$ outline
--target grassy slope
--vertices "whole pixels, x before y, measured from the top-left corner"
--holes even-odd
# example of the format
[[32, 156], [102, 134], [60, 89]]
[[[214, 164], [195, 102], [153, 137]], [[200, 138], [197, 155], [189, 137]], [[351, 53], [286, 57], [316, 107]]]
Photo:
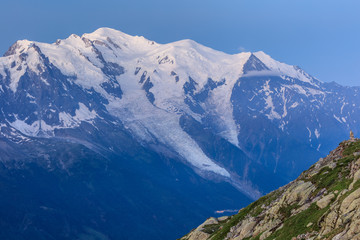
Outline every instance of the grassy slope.
[[[312, 193], [314, 196], [326, 187], [327, 192], [336, 192], [336, 196], [343, 190], [348, 188], [353, 179], [348, 178], [350, 172], [349, 167], [350, 163], [358, 158], [353, 155], [354, 152], [360, 151], [360, 141], [348, 144], [347, 146], [345, 142], [341, 143], [340, 147], [344, 148], [343, 157], [337, 161], [336, 167], [332, 169], [329, 167], [324, 167], [316, 174], [310, 177], [300, 177], [301, 180], [305, 181], [309, 181], [317, 187], [316, 191]], [[319, 222], [324, 214], [329, 210], [329, 206], [321, 209], [314, 203], [307, 209], [295, 215], [291, 215], [291, 210], [298, 208], [299, 207], [296, 203], [293, 205], [282, 207], [279, 212], [282, 214], [281, 218], [283, 222], [283, 227], [276, 230], [269, 237], [265, 238], [269, 240], [276, 239], [290, 239], [295, 236], [306, 233], [320, 230]], [[282, 190], [276, 190], [254, 202], [245, 208], [241, 209], [238, 214], [232, 216], [226, 221], [211, 225], [205, 226], [204, 232], [211, 234], [211, 240], [221, 240], [225, 238], [230, 231], [231, 227], [236, 225], [250, 215], [255, 217], [263, 213], [263, 207], [267, 206], [277, 199], [282, 195]], [[355, 185], [352, 191], [349, 191], [340, 198], [341, 201], [354, 191], [360, 187], [360, 180]], [[335, 229], [332, 233], [328, 234], [327, 237], [334, 236], [343, 230], [341, 229]], [[258, 240], [260, 235], [247, 238], [247, 240]], [[308, 223], [312, 223], [311, 227]]]

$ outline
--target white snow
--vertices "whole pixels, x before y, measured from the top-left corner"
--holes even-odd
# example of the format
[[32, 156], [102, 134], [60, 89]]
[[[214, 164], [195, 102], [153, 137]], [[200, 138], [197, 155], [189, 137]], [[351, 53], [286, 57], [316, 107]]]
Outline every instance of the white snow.
[[321, 146], [321, 144], [319, 144], [317, 148], [317, 151], [319, 151]]
[[277, 73], [280, 75], [284, 75], [299, 79], [304, 82], [310, 83], [312, 85], [316, 86], [315, 82], [314, 81], [308, 74], [305, 74], [302, 70], [295, 67], [291, 65], [288, 65], [284, 63], [282, 63], [273, 59], [268, 55], [261, 51], [257, 52], [253, 54], [266, 65], [269, 69], [275, 73]]
[[287, 105], [287, 100], [285, 96], [286, 89], [283, 85], [281, 88], [282, 95], [283, 105], [283, 112], [282, 116], [283, 118], [287, 116], [287, 110], [286, 103]]
[[[15, 121], [10, 123], [11, 126], [18, 130], [22, 133], [28, 136], [37, 136], [37, 135], [42, 129], [43, 133], [53, 135], [51, 134], [54, 129], [55, 128], [47, 124], [46, 123], [46, 122], [42, 120], [33, 122], [31, 125], [27, 124], [26, 122], [22, 120], [16, 119]], [[41, 128], [40, 130], [40, 126], [41, 124]]]
[[273, 102], [271, 93], [273, 93], [274, 92], [270, 90], [270, 86], [269, 84], [270, 80], [268, 80], [263, 86], [261, 90], [258, 92], [264, 92], [264, 93], [266, 97], [264, 98], [266, 106], [265, 105], [265, 110], [270, 109], [270, 113], [269, 114], [265, 114], [270, 120], [277, 119], [281, 119], [281, 115], [275, 111], [275, 106]]
[[97, 117], [98, 117], [97, 113], [94, 110], [90, 111], [83, 103], [79, 103], [79, 109], [76, 110], [75, 113], [74, 119], [80, 121], [88, 121], [96, 118]]
[[316, 130], [314, 132], [317, 139], [320, 137], [320, 133], [318, 129], [314, 129]]
[[94, 110], [90, 111], [83, 103], [79, 103], [79, 108], [75, 110], [75, 114], [76, 115], [72, 116], [68, 113], [64, 112], [60, 112], [59, 115], [59, 119], [62, 124], [61, 126], [57, 126], [57, 128], [67, 128], [72, 127], [79, 126], [82, 121], [92, 123], [92, 120], [99, 117], [97, 113]]
[[309, 139], [311, 142], [311, 138], [312, 134], [311, 130], [307, 127], [307, 129], [309, 133]]
[[194, 140], [182, 130], [179, 124], [179, 115], [172, 113], [154, 106], [147, 99], [145, 94], [133, 73], [121, 75], [118, 79], [123, 90], [124, 94], [122, 100], [112, 100], [108, 106], [107, 104], [108, 111], [122, 120], [126, 128], [130, 129], [141, 141], [152, 142], [157, 141], [172, 148], [189, 163], [200, 171], [207, 171], [216, 173], [226, 177], [231, 177], [228, 171], [214, 162], [206, 156]]
[[79, 126], [82, 121], [84, 121], [92, 123], [92, 120], [100, 116], [93, 110], [91, 112], [83, 103], [79, 103], [79, 108], [75, 110], [75, 114], [76, 115], [72, 116], [68, 113], [64, 112], [59, 112], [59, 119], [62, 125], [49, 125], [43, 120], [39, 120], [35, 121], [30, 125], [26, 123], [26, 119], [22, 120], [18, 119], [18, 115], [15, 115], [16, 121], [9, 123], [10, 125], [18, 130], [24, 134], [30, 136], [37, 136], [41, 130], [43, 134], [44, 133], [52, 136], [54, 129], [69, 128]]
[[[197, 83], [195, 93], [199, 93], [203, 89], [209, 78], [218, 83], [224, 80], [224, 84], [209, 92], [209, 98], [201, 105], [212, 118], [218, 129], [217, 134], [239, 147], [238, 137], [240, 128], [234, 120], [231, 99], [232, 91], [236, 83], [240, 85], [239, 79], [243, 74], [243, 67], [252, 53], [242, 53], [231, 55], [203, 46], [191, 40], [184, 40], [166, 44], [159, 44], [140, 36], [133, 36], [108, 28], [100, 28], [94, 32], [80, 36], [72, 35], [66, 39], [60, 40], [53, 44], [49, 44], [26, 41], [20, 42], [16, 55], [0, 58], [0, 74], [5, 75], [4, 68], [9, 69], [12, 81], [10, 85], [12, 90], [16, 91], [18, 82], [27, 67], [39, 74], [43, 69], [36, 68], [40, 62], [39, 56], [31, 46], [35, 43], [47, 57], [52, 64], [61, 70], [64, 75], [74, 77], [73, 83], [87, 89], [93, 89], [109, 101], [107, 108], [109, 112], [120, 119], [126, 128], [133, 132], [141, 141], [148, 143], [160, 142], [177, 152], [183, 159], [200, 171], [213, 172], [229, 178], [231, 173], [208, 157], [188, 134], [184, 132], [179, 124], [180, 114], [187, 113], [200, 122], [203, 116], [195, 113], [184, 102], [185, 97], [183, 87], [190, 77]], [[280, 113], [276, 112], [268, 80], [260, 92], [264, 94], [266, 116], [272, 120], [287, 117], [290, 100], [286, 99], [286, 91], [293, 90], [305, 95], [325, 95], [322, 91], [318, 90], [314, 79], [296, 67], [279, 62], [262, 52], [258, 52], [254, 55], [268, 67], [271, 71], [251, 72], [246, 76], [256, 75], [290, 77], [299, 79], [304, 82], [309, 83], [314, 87], [306, 87], [290, 84], [281, 87], [283, 106]], [[42, 130], [50, 132], [57, 128], [68, 128], [78, 126], [83, 121], [91, 122], [99, 116], [94, 110], [90, 110], [85, 104], [79, 102], [79, 107], [75, 112], [74, 116], [66, 112], [60, 112], [59, 117], [61, 124], [57, 126], [49, 126], [43, 121], [37, 121], [30, 125], [19, 119], [10, 124], [25, 134], [33, 136], [37, 134], [41, 125]], [[109, 77], [104, 74], [101, 69], [104, 65], [101, 58], [108, 62], [115, 63], [125, 68], [125, 73], [116, 78], [124, 94], [121, 100], [109, 94], [101, 87], [102, 83], [109, 81]], [[141, 75], [146, 71], [153, 85], [150, 91], [155, 97], [154, 105], [149, 102], [139, 81]], [[17, 59], [21, 51], [26, 51], [28, 58], [26, 62], [21, 62]], [[301, 103], [295, 102], [289, 108], [296, 108]], [[173, 71], [179, 79], [178, 83], [171, 74]], [[134, 74], [136, 68], [140, 68], [139, 74]], [[284, 128], [286, 122], [282, 121], [280, 127]], [[17, 67], [10, 67], [15, 60]], [[22, 70], [16, 70], [20, 65]], [[253, 92], [255, 96], [260, 93]]]
[[298, 102], [294, 102], [290, 107], [291, 108], [295, 108], [300, 105], [299, 104]]
[[343, 111], [344, 107], [349, 103], [343, 102], [343, 106], [342, 104], [340, 113], [343, 114]]
[[333, 116], [338, 122], [343, 123], [339, 117], [338, 117], [334, 114]]

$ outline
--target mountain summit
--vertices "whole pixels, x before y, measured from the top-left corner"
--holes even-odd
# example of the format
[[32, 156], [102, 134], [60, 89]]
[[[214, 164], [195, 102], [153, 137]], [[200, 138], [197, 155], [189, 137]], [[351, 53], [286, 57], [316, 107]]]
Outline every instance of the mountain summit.
[[[0, 158], [3, 168], [4, 184], [17, 187], [12, 193], [24, 191], [22, 183], [16, 176], [24, 174], [27, 183], [32, 182], [36, 189], [18, 197], [24, 207], [12, 221], [14, 228], [7, 226], [2, 228], [15, 230], [23, 217], [39, 214], [38, 209], [54, 209], [41, 212], [50, 217], [53, 210], [62, 217], [59, 226], [74, 226], [66, 229], [53, 229], [45, 232], [52, 236], [56, 233], [72, 237], [96, 231], [116, 239], [120, 233], [111, 228], [110, 222], [119, 221], [121, 211], [131, 218], [118, 229], [134, 228], [127, 238], [142, 238], [136, 234], [145, 234], [149, 239], [168, 238], [161, 229], [168, 228], [170, 233], [179, 233], [186, 229], [177, 227], [177, 219], [183, 224], [195, 224], [215, 210], [243, 205], [288, 182], [313, 163], [309, 160], [323, 156], [352, 129], [356, 129], [360, 115], [360, 87], [344, 87], [338, 84], [321, 82], [298, 67], [279, 62], [262, 52], [242, 53], [231, 55], [208, 48], [191, 40], [184, 40], [167, 44], [159, 44], [143, 37], [133, 36], [108, 28], [100, 28], [94, 32], [80, 36], [74, 35], [51, 44], [22, 40], [13, 44], [0, 60]], [[72, 196], [75, 191], [83, 194], [77, 198], [71, 197], [72, 204], [80, 205], [79, 219], [68, 218], [69, 205], [55, 205], [58, 192], [62, 192], [62, 196]], [[31, 218], [28, 226], [21, 226], [37, 234], [47, 227], [45, 222]], [[48, 189], [57, 189], [52, 199], [35, 198], [39, 201], [27, 202], [27, 198], [38, 192], [43, 194]], [[208, 198], [207, 206], [198, 207], [203, 198]], [[133, 226], [143, 226], [144, 231], [139, 231]], [[49, 182], [43, 182], [40, 176], [46, 176]], [[222, 193], [212, 199], [214, 192]], [[89, 205], [78, 204], [81, 199]], [[102, 206], [92, 210], [93, 205]], [[169, 221], [159, 221], [164, 217]]]

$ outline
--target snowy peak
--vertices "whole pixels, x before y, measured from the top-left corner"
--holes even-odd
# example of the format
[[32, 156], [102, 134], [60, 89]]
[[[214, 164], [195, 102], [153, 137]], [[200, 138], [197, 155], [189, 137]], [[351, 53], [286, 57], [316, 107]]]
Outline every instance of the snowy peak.
[[260, 73], [258, 72], [270, 71], [270, 69], [261, 61], [253, 54], [251, 54], [244, 66], [243, 69], [244, 74], [247, 75], [248, 75], [255, 72]]
[[[310, 155], [329, 149], [329, 138], [326, 131], [333, 128], [344, 130], [356, 125], [360, 115], [358, 105], [359, 97], [353, 88], [332, 87], [320, 82], [297, 67], [276, 61], [264, 52], [229, 54], [212, 49], [190, 40], [183, 40], [166, 44], [159, 44], [138, 36], [131, 36], [109, 28], [101, 28], [94, 32], [78, 36], [74, 34], [52, 44], [33, 42], [25, 40], [16, 42], [0, 60], [0, 123], [7, 124], [28, 137], [82, 138], [87, 135], [88, 143], [102, 145], [105, 139], [94, 139], [94, 132], [120, 128], [141, 144], [161, 153], [165, 149], [201, 176], [212, 177], [228, 181], [251, 197], [258, 196], [258, 192], [248, 182], [258, 179], [254, 164], [264, 163], [265, 168], [274, 173], [289, 172], [288, 177], [302, 167], [305, 163], [290, 163], [287, 157], [294, 155], [292, 145], [288, 146], [282, 142], [301, 143]], [[231, 149], [232, 156], [224, 157], [225, 150], [218, 154], [209, 148], [216, 138], [222, 149]], [[105, 149], [117, 149], [112, 144], [121, 142], [114, 135], [114, 141]], [[231, 159], [240, 154], [244, 154], [242, 159]], [[201, 140], [197, 136], [209, 136]], [[284, 150], [276, 147], [285, 145]]]
[[3, 57], [7, 57], [13, 55], [18, 55], [22, 53], [30, 47], [33, 43], [33, 42], [26, 40], [18, 40], [13, 44], [3, 56]]
[[161, 45], [147, 39], [142, 36], [132, 36], [116, 30], [109, 28], [100, 28], [92, 33], [82, 35], [81, 39], [89, 39], [95, 42], [95, 44], [102, 45], [106, 46], [111, 49], [118, 52], [124, 52], [130, 54], [143, 54], [152, 50]]
[[[318, 81], [297, 67], [278, 62], [263, 52], [249, 53], [229, 54], [206, 47], [192, 40], [183, 40], [166, 44], [159, 44], [140, 36], [132, 36], [110, 28], [100, 28], [91, 33], [83, 34], [81, 37], [74, 34], [70, 35], [67, 39], [57, 41], [53, 44], [36, 43], [44, 54], [57, 67], [66, 75], [70, 76], [81, 75], [85, 74], [87, 79], [101, 78], [101, 71], [107, 63], [114, 64], [125, 67], [128, 71], [130, 68], [142, 69], [148, 72], [161, 71], [165, 71], [169, 74], [175, 72], [180, 79], [186, 79], [190, 76], [202, 86], [206, 83], [207, 79], [210, 78], [216, 81], [222, 81], [222, 79], [238, 79], [241, 75], [255, 72], [263, 74], [274, 75], [280, 75], [292, 77], [315, 86], [319, 85]], [[34, 42], [24, 40], [16, 42], [5, 54], [5, 57], [12, 55], [19, 55], [26, 51]], [[77, 74], [79, 69], [83, 69], [82, 74]], [[5, 65], [6, 61], [0, 60]]]
[[320, 81], [314, 78], [308, 74], [303, 71], [303, 70], [296, 66], [289, 65], [275, 60], [268, 55], [261, 51], [253, 53], [255, 54], [253, 55], [260, 60], [264, 65], [274, 73], [277, 74], [291, 77], [302, 81], [310, 84], [314, 86], [319, 86], [320, 82]]

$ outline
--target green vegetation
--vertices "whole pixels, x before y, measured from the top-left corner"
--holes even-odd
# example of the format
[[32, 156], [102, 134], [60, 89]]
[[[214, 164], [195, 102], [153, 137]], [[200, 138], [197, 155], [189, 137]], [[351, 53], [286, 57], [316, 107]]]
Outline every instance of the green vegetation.
[[232, 227], [236, 225], [248, 215], [252, 209], [254, 202], [247, 207], [243, 209], [237, 214], [231, 217], [230, 220], [229, 220], [220, 226], [219, 227], [219, 231], [215, 233], [215, 235], [210, 239], [215, 240], [220, 240], [224, 239], [231, 228]]
[[251, 237], [245, 238], [242, 240], [259, 240], [261, 235], [261, 234], [260, 234], [255, 237]]
[[348, 156], [345, 157], [338, 160], [335, 168], [333, 169], [327, 166], [322, 168], [317, 174], [313, 176], [309, 179], [318, 189], [311, 195], [315, 196], [321, 189], [325, 188], [329, 191], [333, 191], [337, 190], [340, 191], [347, 188], [350, 184], [352, 180], [348, 178], [350, 171], [348, 167], [351, 162], [355, 160], [355, 158], [352, 154], [352, 152], [348, 152], [348, 147], [343, 152], [347, 151]]
[[[329, 207], [322, 209], [317, 207], [316, 203], [313, 203], [309, 208], [303, 211], [298, 214], [291, 217], [284, 221], [284, 226], [280, 229], [276, 231], [267, 238], [267, 240], [276, 239], [289, 239], [292, 237], [308, 232], [317, 231], [319, 230], [318, 221], [329, 208]], [[309, 227], [306, 226], [310, 223], [314, 223]]]
[[[326, 189], [328, 193], [337, 191], [336, 195], [340, 194], [344, 189], [348, 189], [353, 179], [349, 178], [350, 172], [350, 164], [360, 157], [354, 156], [353, 152], [360, 152], [360, 141], [354, 142], [346, 141], [340, 144], [338, 151], [342, 151], [342, 158], [336, 159], [336, 163], [335, 167], [326, 166], [320, 169], [316, 174], [309, 177], [308, 173], [314, 173], [315, 163], [309, 170], [302, 173], [298, 180], [309, 181], [316, 186], [316, 190], [312, 192], [311, 197], [315, 197], [322, 189]], [[278, 218], [283, 220], [283, 225], [270, 235], [266, 240], [283, 239], [290, 239], [304, 233], [314, 233], [320, 230], [320, 222], [329, 210], [331, 204], [321, 210], [314, 202], [305, 210], [295, 215], [291, 214], [293, 210], [301, 207], [297, 203], [290, 205], [284, 205], [280, 207], [279, 212], [282, 215]], [[235, 226], [247, 217], [257, 217], [261, 215], [268, 206], [282, 195], [283, 191], [278, 190], [260, 198], [242, 210], [237, 214], [222, 222], [215, 224], [205, 226], [203, 232], [211, 234], [211, 240], [221, 240], [225, 238], [230, 231], [231, 227]], [[360, 180], [354, 184], [354, 188], [341, 196], [338, 200], [340, 203], [353, 192], [360, 187]], [[343, 227], [339, 227], [328, 234], [324, 238], [330, 238], [343, 231]], [[261, 233], [257, 235], [246, 238], [244, 240], [260, 240]], [[335, 197], [332, 202], [336, 199]]]
[[329, 233], [325, 235], [325, 239], [331, 239], [337, 235], [337, 234], [341, 233], [344, 229], [344, 227], [342, 226], [340, 227], [335, 229]]
[[360, 180], [356, 181], [354, 185], [352, 190], [350, 191], [348, 191], [343, 195], [339, 198], [339, 202], [341, 202], [348, 196], [356, 190], [360, 188]]
[[353, 142], [348, 145], [350, 146], [346, 146], [344, 151], [343, 154], [343, 155], [347, 156], [354, 153], [355, 152], [360, 151], [360, 141], [355, 141], [357, 142]]
[[204, 226], [202, 231], [209, 234], [213, 234], [214, 232], [218, 231], [221, 225], [219, 224], [212, 224]]
[[293, 205], [282, 206], [279, 210], [280, 213], [283, 217], [285, 219], [289, 218], [291, 216], [291, 212], [294, 208], [295, 209], [299, 207], [297, 204], [293, 204]]
[[250, 205], [243, 209], [237, 214], [231, 217], [230, 220], [218, 225], [219, 227], [217, 232], [215, 232], [211, 239], [214, 240], [220, 240], [224, 239], [231, 228], [232, 227], [236, 225], [241, 221], [248, 215], [254, 216], [258, 216], [263, 210], [262, 206], [267, 206], [279, 197], [282, 193], [283, 192], [278, 190], [270, 193], [260, 198], [256, 201], [250, 204]]
[[[343, 155], [344, 157], [338, 160], [335, 168], [333, 169], [327, 166], [322, 168], [318, 173], [309, 179], [318, 189], [312, 195], [316, 195], [321, 189], [326, 188], [328, 192], [332, 192], [336, 190], [341, 191], [348, 188], [353, 179], [348, 178], [350, 173], [349, 166], [350, 163], [355, 160], [353, 153], [360, 150], [360, 142], [355, 142], [343, 147], [344, 147]], [[319, 227], [318, 223], [321, 218], [328, 210], [329, 206], [323, 209], [317, 207], [316, 203], [313, 203], [308, 209], [296, 215], [291, 216], [291, 210], [295, 208], [294, 206], [287, 206], [280, 209], [281, 214], [286, 217], [292, 216], [284, 221], [284, 226], [272, 234], [267, 238], [268, 240], [275, 239], [289, 239], [289, 237], [294, 237], [307, 232], [319, 231]], [[353, 192], [356, 189], [360, 188], [360, 180], [355, 183], [353, 190], [348, 192], [341, 197], [340, 202]], [[328, 235], [330, 236], [334, 236], [342, 229], [336, 229]], [[310, 226], [306, 227], [309, 223], [314, 223]]]

